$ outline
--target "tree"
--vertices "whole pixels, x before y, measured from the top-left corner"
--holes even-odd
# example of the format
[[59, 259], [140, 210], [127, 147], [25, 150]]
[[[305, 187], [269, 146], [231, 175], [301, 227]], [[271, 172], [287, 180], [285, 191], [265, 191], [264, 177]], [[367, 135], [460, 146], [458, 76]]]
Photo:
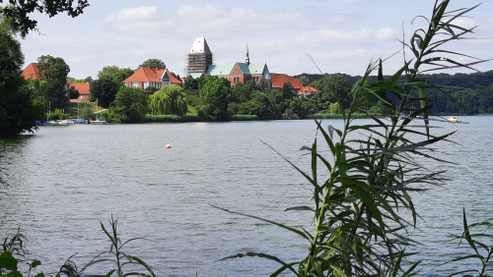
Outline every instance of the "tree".
[[35, 129], [34, 120], [42, 117], [42, 113], [40, 113], [40, 105], [36, 103], [31, 90], [24, 79], [20, 75], [21, 69], [24, 59], [19, 42], [14, 39], [13, 33], [10, 27], [9, 22], [0, 22], [0, 137], [10, 137], [25, 131], [31, 132]]
[[98, 72], [98, 79], [100, 79], [106, 77], [112, 79], [116, 83], [120, 85], [123, 81], [134, 73], [134, 70], [133, 70], [129, 68], [119, 68], [116, 66], [104, 66], [102, 70]]
[[216, 119], [224, 119], [227, 115], [228, 101], [228, 97], [230, 94], [230, 88], [229, 81], [225, 79], [221, 79], [216, 77], [212, 77], [208, 76], [203, 81], [199, 88], [199, 103], [197, 107], [198, 112], [199, 116], [204, 117], [212, 117]]
[[297, 78], [301, 81], [301, 82], [303, 86], [308, 86], [310, 82], [309, 78], [305, 75], [302, 75]]
[[248, 114], [255, 115], [261, 119], [273, 119], [278, 118], [279, 112], [279, 108], [275, 101], [274, 97], [270, 97], [265, 93], [261, 91], [254, 91], [251, 96], [251, 100], [247, 102], [243, 102], [239, 104], [238, 110], [239, 114]]
[[13, 0], [0, 0], [0, 5], [4, 2], [9, 3], [5, 6], [0, 8], [0, 16], [3, 15], [11, 20], [11, 25], [14, 30], [18, 30], [23, 37], [30, 31], [35, 29], [37, 25], [37, 20], [31, 18], [32, 13], [38, 13], [45, 14], [52, 17], [60, 13], [66, 12], [70, 17], [75, 17], [83, 13], [83, 10], [90, 5], [87, 0], [78, 0], [76, 6], [73, 5], [74, 0], [52, 0], [48, 1], [36, 0], [25, 0], [21, 1]]
[[38, 67], [43, 81], [40, 85], [40, 93], [49, 104], [51, 109], [59, 108], [63, 108], [67, 106], [69, 102], [67, 82], [67, 76], [70, 71], [69, 67], [62, 58], [48, 55], [43, 55], [38, 58]]
[[121, 117], [122, 122], [131, 123], [138, 122], [142, 122], [146, 113], [148, 109], [148, 97], [144, 94], [142, 89], [134, 88], [123, 86], [118, 90], [114, 103], [116, 107], [110, 108], [113, 112], [118, 113]]
[[198, 79], [194, 79], [193, 77], [189, 76], [185, 81], [183, 85], [184, 90], [197, 90], [199, 85], [199, 83]]
[[69, 85], [68, 91], [70, 100], [71, 99], [75, 99], [79, 98], [80, 94], [78, 90], [77, 91], [74, 87], [70, 86]]
[[319, 104], [324, 106], [328, 103], [338, 102], [338, 99], [340, 99], [344, 107], [347, 108], [349, 104], [348, 96], [347, 91], [351, 90], [352, 84], [350, 80], [350, 76], [343, 74], [329, 74], [331, 75], [326, 75], [320, 80], [315, 81], [311, 84], [319, 91], [318, 96], [312, 100], [319, 101], [318, 105]]
[[308, 102], [306, 99], [302, 99], [297, 97], [292, 100], [289, 104], [285, 112], [285, 116], [288, 118], [293, 119], [303, 119], [307, 117], [309, 113], [309, 107]]
[[231, 88], [231, 96], [230, 101], [239, 103], [248, 101], [251, 97], [252, 92], [255, 90], [256, 86], [255, 85], [255, 81], [251, 80], [243, 84], [244, 83], [239, 83], [235, 85], [235, 86]]
[[162, 60], [158, 59], [148, 59], [142, 63], [139, 67], [147, 67], [154, 68], [165, 69], [166, 67], [165, 63]]
[[170, 86], [166, 86], [159, 90], [149, 97], [149, 107], [150, 113], [158, 115], [161, 114], [174, 114], [182, 116], [186, 114], [187, 110], [187, 102], [184, 91], [181, 87], [172, 85]]
[[96, 99], [98, 100], [98, 105], [99, 105], [107, 109], [111, 103], [115, 100], [115, 97], [119, 89], [119, 85], [112, 79], [107, 77], [102, 78], [92, 82], [90, 89], [91, 97], [93, 101]]

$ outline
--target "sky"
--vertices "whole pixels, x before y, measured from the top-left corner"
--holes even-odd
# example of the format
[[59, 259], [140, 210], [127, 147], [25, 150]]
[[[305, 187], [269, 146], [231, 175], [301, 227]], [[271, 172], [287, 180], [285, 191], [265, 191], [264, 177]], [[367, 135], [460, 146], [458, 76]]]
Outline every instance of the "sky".
[[[393, 56], [384, 63], [384, 73], [390, 74], [403, 63], [403, 54], [391, 55], [402, 49], [401, 39], [423, 24], [422, 20], [412, 22], [416, 15], [430, 16], [435, 1], [429, 0], [270, 0], [211, 0], [207, 1], [187, 0], [178, 1], [158, 0], [89, 0], [90, 5], [80, 17], [72, 18], [64, 14], [49, 18], [45, 15], [37, 15], [39, 32], [31, 32], [21, 43], [26, 65], [37, 60], [40, 55], [50, 55], [63, 58], [71, 69], [69, 76], [80, 79], [90, 76], [94, 78], [103, 67], [113, 65], [135, 69], [146, 59], [155, 58], [163, 60], [171, 72], [183, 75], [185, 58], [197, 36], [205, 37], [214, 55], [215, 64], [244, 62], [247, 43], [252, 62], [267, 62], [270, 72], [294, 75], [305, 73], [319, 74], [318, 66], [323, 73], [345, 73], [353, 75], [362, 75], [370, 61]], [[486, 59], [493, 58], [493, 1], [488, 0], [471, 13], [471, 17], [461, 19], [459, 23], [465, 26], [479, 25], [473, 39], [455, 43], [447, 48]], [[451, 0], [451, 8], [471, 7], [479, 2], [468, 0]], [[493, 62], [488, 62], [476, 67], [481, 70], [493, 70]]]

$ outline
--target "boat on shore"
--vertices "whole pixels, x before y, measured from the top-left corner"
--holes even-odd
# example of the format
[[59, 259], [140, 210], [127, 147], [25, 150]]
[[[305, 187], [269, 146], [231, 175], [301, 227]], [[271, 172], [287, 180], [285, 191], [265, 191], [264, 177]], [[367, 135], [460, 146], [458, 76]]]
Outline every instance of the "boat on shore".
[[453, 116], [450, 117], [446, 120], [451, 123], [460, 123], [462, 120], [457, 117]]
[[99, 119], [94, 120], [90, 120], [89, 123], [90, 124], [100, 125], [104, 125], [109, 124], [104, 120], [102, 120], [98, 118]]

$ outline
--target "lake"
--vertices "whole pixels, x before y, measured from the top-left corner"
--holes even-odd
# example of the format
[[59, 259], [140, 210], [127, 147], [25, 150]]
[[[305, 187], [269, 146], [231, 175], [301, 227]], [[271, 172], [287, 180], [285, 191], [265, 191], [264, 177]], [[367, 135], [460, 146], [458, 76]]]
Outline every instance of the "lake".
[[[317, 128], [312, 120], [300, 121], [270, 121], [248, 122], [109, 125], [104, 126], [80, 125], [40, 128], [36, 135], [16, 140], [5, 141], [0, 144], [0, 164], [10, 185], [3, 189], [8, 194], [0, 194], [1, 235], [15, 232], [19, 226], [28, 236], [29, 257], [40, 259], [45, 273], [55, 273], [69, 256], [77, 253], [75, 261], [82, 265], [110, 245], [100, 227], [100, 221], [108, 226], [108, 219], [112, 214], [119, 219], [119, 231], [123, 240], [134, 237], [147, 238], [128, 245], [127, 252], [142, 258], [155, 268], [158, 276], [210, 276], [266, 276], [279, 268], [275, 262], [258, 258], [246, 258], [218, 261], [224, 257], [249, 251], [270, 253], [286, 261], [300, 260], [307, 251], [307, 244], [291, 233], [257, 220], [217, 210], [213, 205], [279, 221], [292, 226], [310, 226], [312, 218], [305, 212], [284, 212], [287, 207], [311, 204], [311, 188], [295, 170], [265, 144], [270, 145], [307, 172], [310, 168], [310, 157], [298, 149], [312, 144]], [[460, 234], [462, 230], [462, 207], [466, 207], [470, 222], [490, 218], [493, 205], [493, 161], [490, 150], [493, 139], [493, 116], [462, 117], [467, 124], [433, 123], [439, 126], [438, 132], [456, 131], [452, 139], [460, 144], [439, 143], [435, 155], [457, 163], [445, 166], [450, 182], [415, 195], [415, 204], [423, 219], [418, 222], [419, 231], [412, 231], [410, 235], [423, 244], [414, 248], [420, 253], [415, 259], [424, 259], [422, 275], [439, 276], [461, 267], [440, 264], [468, 251], [450, 240], [449, 233]], [[324, 120], [324, 125], [342, 126], [341, 120]], [[443, 164], [430, 163], [429, 167], [444, 168]], [[164, 149], [168, 142], [173, 149]]]

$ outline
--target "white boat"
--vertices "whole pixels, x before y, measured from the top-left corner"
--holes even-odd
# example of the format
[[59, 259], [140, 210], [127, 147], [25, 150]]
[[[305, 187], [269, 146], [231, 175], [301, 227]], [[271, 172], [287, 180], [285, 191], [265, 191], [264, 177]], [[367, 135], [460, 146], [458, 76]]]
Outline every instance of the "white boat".
[[460, 123], [461, 121], [462, 120], [457, 117], [453, 116], [451, 118], [450, 116], [447, 120], [448, 122], [455, 123]]
[[104, 120], [102, 120], [98, 118], [97, 120], [92, 120], [91, 119], [90, 124], [100, 125], [102, 125], [109, 124]]
[[61, 126], [65, 126], [74, 124], [73, 120], [58, 120], [56, 121], [57, 125]]

